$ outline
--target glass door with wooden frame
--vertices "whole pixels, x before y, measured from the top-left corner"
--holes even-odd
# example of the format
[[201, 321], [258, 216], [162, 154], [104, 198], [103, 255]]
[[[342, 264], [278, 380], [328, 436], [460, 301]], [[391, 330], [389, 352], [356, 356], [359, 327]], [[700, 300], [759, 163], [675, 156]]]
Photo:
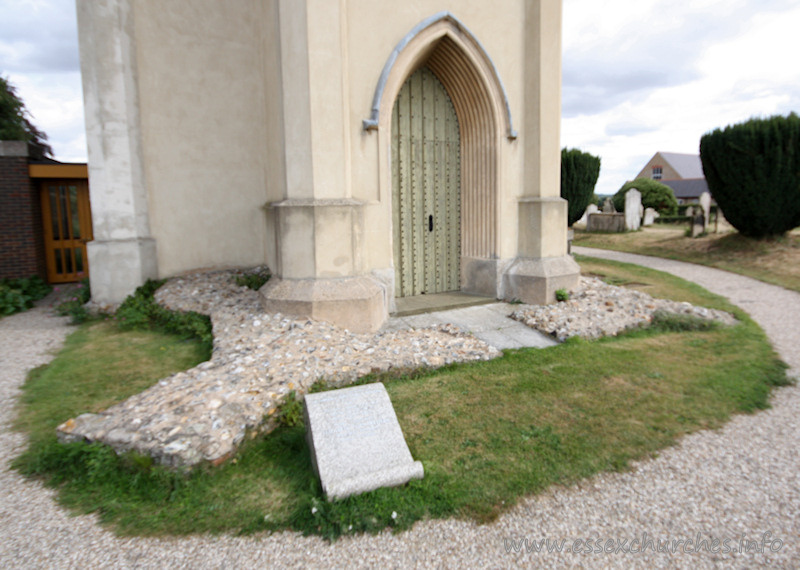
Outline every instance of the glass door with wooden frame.
[[48, 280], [52, 283], [74, 282], [88, 276], [89, 269], [85, 243], [92, 240], [92, 223], [87, 180], [46, 180], [41, 182], [41, 193]]

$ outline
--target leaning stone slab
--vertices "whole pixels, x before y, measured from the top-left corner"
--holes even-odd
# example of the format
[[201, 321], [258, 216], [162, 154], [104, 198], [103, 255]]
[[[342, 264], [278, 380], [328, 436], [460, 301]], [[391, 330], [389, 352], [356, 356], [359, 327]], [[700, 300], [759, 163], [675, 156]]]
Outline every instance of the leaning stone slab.
[[307, 435], [313, 467], [321, 482], [323, 490], [329, 500], [348, 497], [380, 488], [401, 485], [412, 479], [422, 479], [424, 472], [421, 462], [414, 461], [406, 443], [386, 389], [380, 382], [308, 395], [304, 397], [304, 411]]

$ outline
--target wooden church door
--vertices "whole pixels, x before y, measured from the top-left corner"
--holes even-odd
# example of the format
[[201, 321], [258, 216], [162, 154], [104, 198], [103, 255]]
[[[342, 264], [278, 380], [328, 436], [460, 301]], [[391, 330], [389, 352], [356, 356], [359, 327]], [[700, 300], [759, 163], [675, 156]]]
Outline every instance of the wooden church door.
[[451, 100], [442, 84], [427, 67], [422, 67], [408, 78], [396, 99], [392, 117], [393, 231], [395, 275], [395, 296], [400, 297], [460, 290], [461, 209], [460, 178], [460, 144], [458, 120]]

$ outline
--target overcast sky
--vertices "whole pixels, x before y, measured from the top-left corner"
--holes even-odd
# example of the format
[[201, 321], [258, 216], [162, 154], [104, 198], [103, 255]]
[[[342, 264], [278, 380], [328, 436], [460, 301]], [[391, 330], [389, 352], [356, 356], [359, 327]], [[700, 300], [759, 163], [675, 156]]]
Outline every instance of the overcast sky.
[[[698, 153], [700, 136], [711, 130], [751, 118], [800, 111], [800, 0], [564, 0], [563, 29], [562, 147], [578, 148], [601, 157], [602, 167], [596, 193], [612, 193], [633, 177], [656, 151]], [[56, 158], [63, 161], [86, 161], [86, 154], [74, 0], [0, 0], [0, 72], [14, 84], [33, 116], [34, 125], [48, 134]]]

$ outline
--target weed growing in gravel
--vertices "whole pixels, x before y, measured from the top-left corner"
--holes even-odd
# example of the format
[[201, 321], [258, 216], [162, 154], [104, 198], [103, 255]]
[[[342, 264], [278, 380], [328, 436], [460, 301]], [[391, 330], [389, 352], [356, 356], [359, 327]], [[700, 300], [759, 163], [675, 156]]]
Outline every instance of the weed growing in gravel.
[[271, 273], [265, 269], [260, 269], [253, 272], [245, 273], [235, 276], [235, 281], [237, 285], [247, 287], [253, 290], [258, 291], [271, 277]]
[[188, 312], [172, 311], [158, 304], [154, 298], [155, 292], [165, 281], [148, 280], [145, 284], [141, 286], [120, 305], [115, 315], [115, 321], [122, 330], [150, 330], [174, 334], [187, 338], [199, 338], [210, 354], [213, 344], [212, 324], [209, 317], [192, 311]]
[[72, 298], [60, 303], [56, 308], [56, 312], [62, 316], [71, 316], [71, 324], [80, 324], [89, 320], [90, 315], [85, 306], [91, 297], [90, 283], [88, 278], [83, 278], [78, 286], [75, 294]]
[[301, 402], [297, 398], [296, 392], [292, 389], [287, 395], [284, 401], [279, 408], [277, 412], [277, 420], [280, 425], [291, 427], [297, 426], [303, 424], [303, 407]]
[[53, 289], [45, 281], [38, 276], [33, 276], [29, 278], [15, 279], [0, 279], [0, 317], [27, 310], [33, 306], [34, 302], [46, 296]]

